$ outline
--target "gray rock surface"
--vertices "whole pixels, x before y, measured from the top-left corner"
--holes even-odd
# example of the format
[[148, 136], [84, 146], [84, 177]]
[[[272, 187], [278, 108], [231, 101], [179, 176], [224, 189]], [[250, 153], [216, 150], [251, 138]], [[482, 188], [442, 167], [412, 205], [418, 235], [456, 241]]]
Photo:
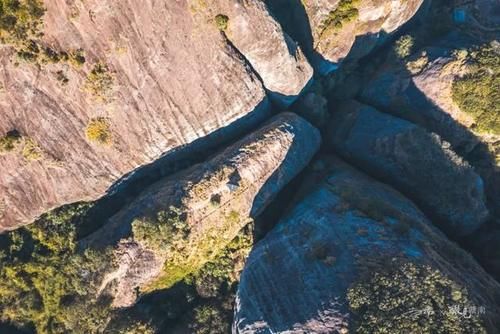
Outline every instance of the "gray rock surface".
[[371, 107], [350, 100], [339, 107], [329, 129], [331, 135], [327, 143], [342, 156], [385, 180], [412, 197], [433, 219], [446, 233], [456, 236], [463, 236], [472, 232], [484, 222], [488, 216], [485, 200], [483, 182], [480, 176], [475, 173], [473, 169], [450, 149], [450, 144], [441, 140], [439, 136], [405, 120], [382, 113]]
[[[335, 158], [323, 157], [319, 168], [310, 178], [324, 180], [311, 191], [305, 191], [305, 195], [265, 238], [256, 244], [249, 257], [238, 288], [233, 333], [344, 333], [357, 332], [364, 310], [354, 310], [355, 302], [353, 295], [359, 281], [363, 282], [370, 277], [388, 277], [388, 281], [381, 281], [388, 289], [375, 290], [377, 285], [364, 286], [375, 291], [364, 297], [371, 298], [381, 292], [397, 305], [392, 307], [380, 303], [373, 307], [387, 311], [386, 323], [395, 325], [392, 330], [373, 319], [372, 330], [386, 330], [396, 333], [404, 321], [408, 322], [407, 330], [440, 333], [461, 332], [481, 332], [478, 324], [472, 325], [464, 318], [450, 318], [446, 326], [439, 322], [444, 312], [455, 305], [461, 309], [464, 304], [484, 306], [487, 311], [478, 320], [492, 334], [499, 325], [499, 303], [500, 285], [485, 273], [472, 257], [447, 240], [413, 203], [391, 188], [370, 178]], [[403, 263], [413, 263], [418, 269], [426, 266], [448, 278], [447, 284], [461, 290], [451, 296], [452, 291], [444, 289], [425, 298], [425, 287], [438, 276], [425, 275], [405, 288], [406, 280], [412, 281], [412, 271], [406, 272], [404, 276], [390, 276], [393, 264], [397, 267]], [[431, 316], [421, 317], [425, 305], [433, 312]], [[427, 322], [432, 317], [434, 324]], [[371, 326], [366, 322], [360, 326]]]
[[[321, 144], [319, 131], [297, 115], [290, 113], [284, 113], [277, 116], [259, 130], [231, 146], [205, 163], [197, 165], [181, 173], [160, 181], [146, 189], [142, 194], [129, 205], [110, 219], [106, 225], [82, 241], [81, 247], [114, 247], [115, 261], [118, 265], [117, 269], [107, 275], [102, 285], [102, 290], [107, 286], [115, 298], [114, 307], [131, 305], [136, 299], [136, 289], [144, 290], [164, 288], [168, 287], [186, 275], [200, 268], [226, 246], [248, 222], [262, 211], [284, 186], [306, 166]], [[173, 206], [182, 209], [189, 232], [181, 241], [177, 248], [169, 253], [168, 249], [155, 249], [137, 239], [135, 235], [131, 235], [132, 229], [131, 225], [136, 220], [154, 219], [160, 212], [169, 210]]]

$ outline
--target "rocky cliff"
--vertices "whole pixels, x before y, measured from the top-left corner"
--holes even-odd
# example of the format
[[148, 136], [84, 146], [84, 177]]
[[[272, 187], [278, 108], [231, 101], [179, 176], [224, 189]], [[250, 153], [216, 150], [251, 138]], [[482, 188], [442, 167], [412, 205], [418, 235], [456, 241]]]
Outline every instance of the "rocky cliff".
[[302, 44], [312, 62], [320, 73], [328, 73], [346, 58], [358, 59], [366, 55], [385, 40], [387, 35], [395, 31], [415, 14], [423, 2], [422, 0], [381, 1], [373, 0], [364, 1], [354, 0], [311, 0], [297, 1], [267, 0], [269, 4], [287, 31]]
[[[1, 36], [6, 45], [1, 48], [0, 162], [3, 167], [0, 176], [0, 231], [31, 222], [36, 217], [52, 208], [71, 202], [93, 200], [103, 195], [111, 185], [125, 175], [171, 151], [242, 119], [241, 127], [255, 126], [270, 110], [266, 88], [288, 103], [309, 81], [312, 71], [297, 45], [283, 32], [261, 2], [238, 4], [232, 1], [219, 1], [212, 6], [196, 1], [167, 2], [147, 1], [74, 1], [50, 0], [28, 8], [27, 1], [21, 1], [21, 9], [9, 8], [6, 17], [28, 17], [27, 22], [19, 19], [14, 26], [3, 27]], [[26, 16], [29, 8], [34, 12], [32, 16]]]
[[450, 149], [450, 144], [442, 140], [439, 136], [405, 120], [382, 113], [371, 107], [353, 101], [349, 101], [339, 106], [336, 114], [331, 123], [329, 145], [344, 157], [355, 162], [360, 166], [385, 180], [415, 199], [434, 219], [446, 233], [456, 236], [463, 236], [469, 234], [479, 227], [488, 217], [483, 181], [471, 166]]
[[[305, 333], [380, 333], [386, 331], [393, 333], [413, 332], [444, 333], [456, 332], [479, 333], [487, 331], [493, 333], [499, 327], [498, 318], [500, 285], [485, 273], [472, 258], [444, 237], [413, 203], [391, 188], [364, 175], [337, 159], [324, 158], [316, 173], [326, 175], [323, 182], [306, 195], [280, 223], [252, 250], [242, 275], [238, 290], [233, 333], [265, 333], [282, 332]], [[468, 305], [484, 306], [481, 312], [461, 316]]]
[[136, 200], [116, 215], [102, 228], [81, 242], [85, 248], [115, 247], [115, 261], [120, 267], [107, 275], [102, 284], [103, 290], [108, 284], [111, 288], [115, 306], [128, 306], [135, 301], [137, 288], [143, 291], [169, 287], [187, 275], [200, 268], [226, 246], [249, 221], [253, 217], [259, 214], [276, 195], [310, 160], [320, 145], [319, 132], [308, 123], [294, 114], [285, 113], [278, 116], [253, 134], [228, 148], [209, 161], [166, 179], [160, 181], [144, 191]]

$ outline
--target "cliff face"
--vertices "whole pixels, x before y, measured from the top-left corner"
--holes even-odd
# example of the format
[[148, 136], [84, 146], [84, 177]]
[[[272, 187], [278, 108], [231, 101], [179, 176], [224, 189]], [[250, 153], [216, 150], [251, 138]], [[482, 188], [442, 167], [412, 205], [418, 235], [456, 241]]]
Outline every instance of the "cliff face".
[[405, 120], [382, 113], [371, 107], [351, 101], [340, 106], [331, 124], [331, 136], [329, 142], [336, 151], [347, 159], [352, 160], [414, 198], [435, 220], [446, 233], [456, 236], [463, 236], [469, 234], [479, 227], [488, 217], [483, 181], [471, 166], [450, 149], [450, 144], [441, 140], [439, 136]]
[[[390, 332], [474, 332], [495, 331], [498, 326], [498, 298], [500, 286], [477, 265], [472, 258], [444, 237], [413, 203], [391, 188], [364, 175], [337, 159], [325, 158], [321, 160], [321, 168], [315, 168], [317, 174], [326, 176], [323, 181], [295, 205], [292, 211], [251, 251], [238, 288], [233, 333], [293, 332], [298, 333], [343, 333], [354, 332], [371, 333], [386, 330]], [[481, 315], [473, 315], [469, 318], [453, 315], [452, 309], [463, 311], [464, 305], [485, 305], [485, 312]]]
[[136, 300], [136, 289], [147, 290], [169, 287], [185, 276], [200, 268], [226, 246], [249, 221], [263, 210], [276, 195], [310, 160], [320, 145], [319, 132], [308, 123], [294, 114], [285, 113], [278, 116], [264, 127], [223, 151], [211, 160], [172, 177], [158, 182], [147, 189], [132, 203], [116, 215], [102, 228], [82, 242], [82, 246], [91, 248], [110, 246], [115, 247], [115, 261], [120, 267], [105, 278], [101, 288], [109, 285], [115, 299], [114, 306], [128, 306]]
[[366, 55], [375, 47], [385, 40], [387, 34], [392, 33], [415, 14], [423, 2], [422, 0], [404, 0], [386, 1], [370, 0], [366, 1], [352, 0], [310, 0], [298, 1], [268, 0], [268, 2], [287, 31], [295, 38], [299, 40], [308, 53], [317, 70], [324, 73], [330, 71], [346, 58], [357, 59]]
[[[89, 1], [83, 2], [51, 0], [43, 2], [46, 10], [40, 30], [44, 35], [36, 39], [37, 53], [30, 48], [17, 59], [12, 48], [4, 46], [0, 52], [1, 71], [0, 138], [21, 137], [7, 153], [0, 149], [0, 209], [0, 231], [31, 222], [34, 218], [52, 208], [71, 202], [96, 199], [105, 193], [109, 186], [126, 174], [172, 150], [229, 125], [236, 120], [249, 116], [248, 127], [262, 120], [270, 109], [264, 87], [291, 100], [309, 81], [312, 71], [293, 42], [285, 35], [260, 2], [244, 5], [229, 1], [218, 1], [214, 7], [196, 7], [195, 1], [166, 2], [150, 1]], [[228, 18], [227, 27], [217, 23], [216, 16], [225, 12]], [[40, 53], [50, 60], [40, 62]]]

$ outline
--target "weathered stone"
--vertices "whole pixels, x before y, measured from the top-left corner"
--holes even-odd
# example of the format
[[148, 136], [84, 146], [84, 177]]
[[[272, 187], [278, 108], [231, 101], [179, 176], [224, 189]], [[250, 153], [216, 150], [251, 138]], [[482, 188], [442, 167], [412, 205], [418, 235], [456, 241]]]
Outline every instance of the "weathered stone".
[[[309, 81], [312, 71], [296, 45], [280, 28], [260, 2], [244, 4], [234, 1], [217, 1], [218, 13], [201, 1], [159, 2], [150, 0], [138, 2], [124, 1], [76, 1], [47, 0], [43, 28], [43, 36], [38, 42], [40, 47], [49, 46], [61, 59], [39, 64], [22, 61], [16, 65], [14, 51], [7, 47], [1, 49], [0, 56], [2, 67], [0, 97], [0, 138], [15, 129], [23, 137], [22, 142], [11, 152], [0, 152], [0, 231], [12, 229], [31, 222], [44, 212], [67, 203], [94, 200], [104, 195], [110, 186], [124, 176], [157, 159], [164, 154], [222, 129], [226, 129], [237, 120], [244, 121], [247, 130], [269, 115], [270, 108], [262, 79], [269, 90], [292, 100]], [[214, 21], [214, 15], [224, 13], [229, 16], [228, 29], [224, 34]], [[71, 58], [80, 48], [85, 60], [71, 61], [63, 60], [63, 53]], [[89, 124], [97, 125], [90, 136]], [[88, 139], [100, 134], [96, 140]]]
[[[261, 129], [231, 146], [207, 162], [193, 167], [181, 173], [160, 181], [151, 186], [129, 205], [117, 214], [102, 228], [82, 242], [82, 247], [96, 247], [115, 246], [115, 260], [119, 267], [116, 271], [108, 274], [101, 288], [109, 285], [115, 306], [131, 305], [136, 299], [136, 289], [145, 290], [169, 287], [184, 276], [200, 268], [228, 244], [251, 218], [259, 214], [276, 195], [310, 160], [320, 145], [319, 131], [295, 114], [285, 113], [279, 115]], [[187, 234], [181, 235], [174, 250], [165, 248], [156, 249], [133, 233], [132, 224], [138, 220], [152, 225], [158, 214], [169, 211], [173, 206], [182, 211], [183, 221], [190, 230]]]
[[[238, 288], [233, 333], [344, 333], [357, 332], [362, 327], [366, 333], [389, 328], [388, 332], [404, 332], [403, 327], [410, 332], [450, 333], [455, 330], [469, 332], [495, 331], [499, 324], [499, 307], [500, 285], [486, 273], [470, 256], [448, 240], [423, 214], [413, 203], [391, 188], [374, 180], [355, 170], [339, 160], [326, 157], [321, 164], [325, 168], [311, 178], [321, 178], [321, 174], [328, 176], [318, 186], [310, 191], [276, 227], [261, 241], [256, 244], [249, 257]], [[450, 314], [453, 308], [463, 313], [464, 307], [483, 307], [468, 319]], [[362, 322], [370, 310], [379, 317]], [[373, 305], [367, 301], [379, 298], [379, 303]], [[364, 301], [367, 309], [358, 308]], [[372, 325], [372, 331], [366, 329]]]
[[410, 196], [425, 210], [446, 233], [456, 236], [463, 236], [472, 232], [484, 222], [488, 216], [485, 200], [483, 182], [480, 176], [475, 173], [473, 169], [450, 149], [450, 144], [441, 140], [439, 136], [405, 120], [379, 112], [373, 108], [350, 100], [339, 107], [331, 123], [331, 136], [328, 142], [339, 154], [386, 181]]
[[[289, 34], [301, 43], [317, 70], [324, 74], [336, 68], [336, 64], [340, 63], [347, 57], [351, 59], [358, 59], [366, 55], [378, 45], [385, 40], [387, 35], [393, 32], [406, 22], [416, 13], [423, 1], [419, 0], [401, 0], [389, 1], [369, 0], [365, 1], [323, 0], [306, 0], [302, 1], [268, 0], [270, 6]], [[346, 15], [346, 11], [341, 9], [346, 7], [354, 9], [355, 13]], [[344, 17], [338, 21], [330, 19]], [[348, 15], [352, 19], [344, 19]]]

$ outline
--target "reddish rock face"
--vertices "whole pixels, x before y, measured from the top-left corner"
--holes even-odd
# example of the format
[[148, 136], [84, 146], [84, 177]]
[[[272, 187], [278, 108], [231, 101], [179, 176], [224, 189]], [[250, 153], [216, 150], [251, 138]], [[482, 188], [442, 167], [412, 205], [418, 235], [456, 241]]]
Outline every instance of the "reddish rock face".
[[[301, 50], [289, 51], [287, 46], [290, 42], [262, 4], [234, 6], [232, 1], [217, 1], [218, 12], [228, 14], [231, 38], [242, 50], [236, 49], [213, 19], [216, 14], [206, 8], [197, 8], [194, 1], [80, 1], [46, 0], [42, 39], [39, 44], [70, 55], [80, 48], [86, 62], [80, 66], [69, 61], [58, 61], [40, 65], [22, 61], [17, 65], [12, 48], [4, 47], [0, 52], [2, 67], [0, 74], [0, 138], [15, 129], [23, 137], [12, 151], [0, 153], [0, 232], [28, 223], [50, 209], [70, 202], [94, 200], [103, 195], [110, 186], [124, 175], [156, 159], [166, 152], [205, 136], [245, 116], [253, 115], [255, 121], [270, 109], [261, 79], [274, 91], [285, 96], [298, 94], [313, 73], [306, 61], [295, 57]], [[294, 85], [285, 88], [282, 78], [273, 83], [277, 67], [281, 76], [293, 78]], [[239, 26], [243, 19], [252, 23], [252, 29], [245, 30], [244, 40], [239, 35]], [[267, 60], [261, 56], [270, 50], [279, 54], [278, 58]], [[102, 127], [89, 134], [89, 125], [101, 120]], [[266, 41], [258, 46], [259, 50], [251, 49], [254, 40]], [[261, 35], [272, 30], [272, 39]], [[37, 155], [28, 154], [33, 145]], [[245, 51], [252, 55], [245, 59]]]

